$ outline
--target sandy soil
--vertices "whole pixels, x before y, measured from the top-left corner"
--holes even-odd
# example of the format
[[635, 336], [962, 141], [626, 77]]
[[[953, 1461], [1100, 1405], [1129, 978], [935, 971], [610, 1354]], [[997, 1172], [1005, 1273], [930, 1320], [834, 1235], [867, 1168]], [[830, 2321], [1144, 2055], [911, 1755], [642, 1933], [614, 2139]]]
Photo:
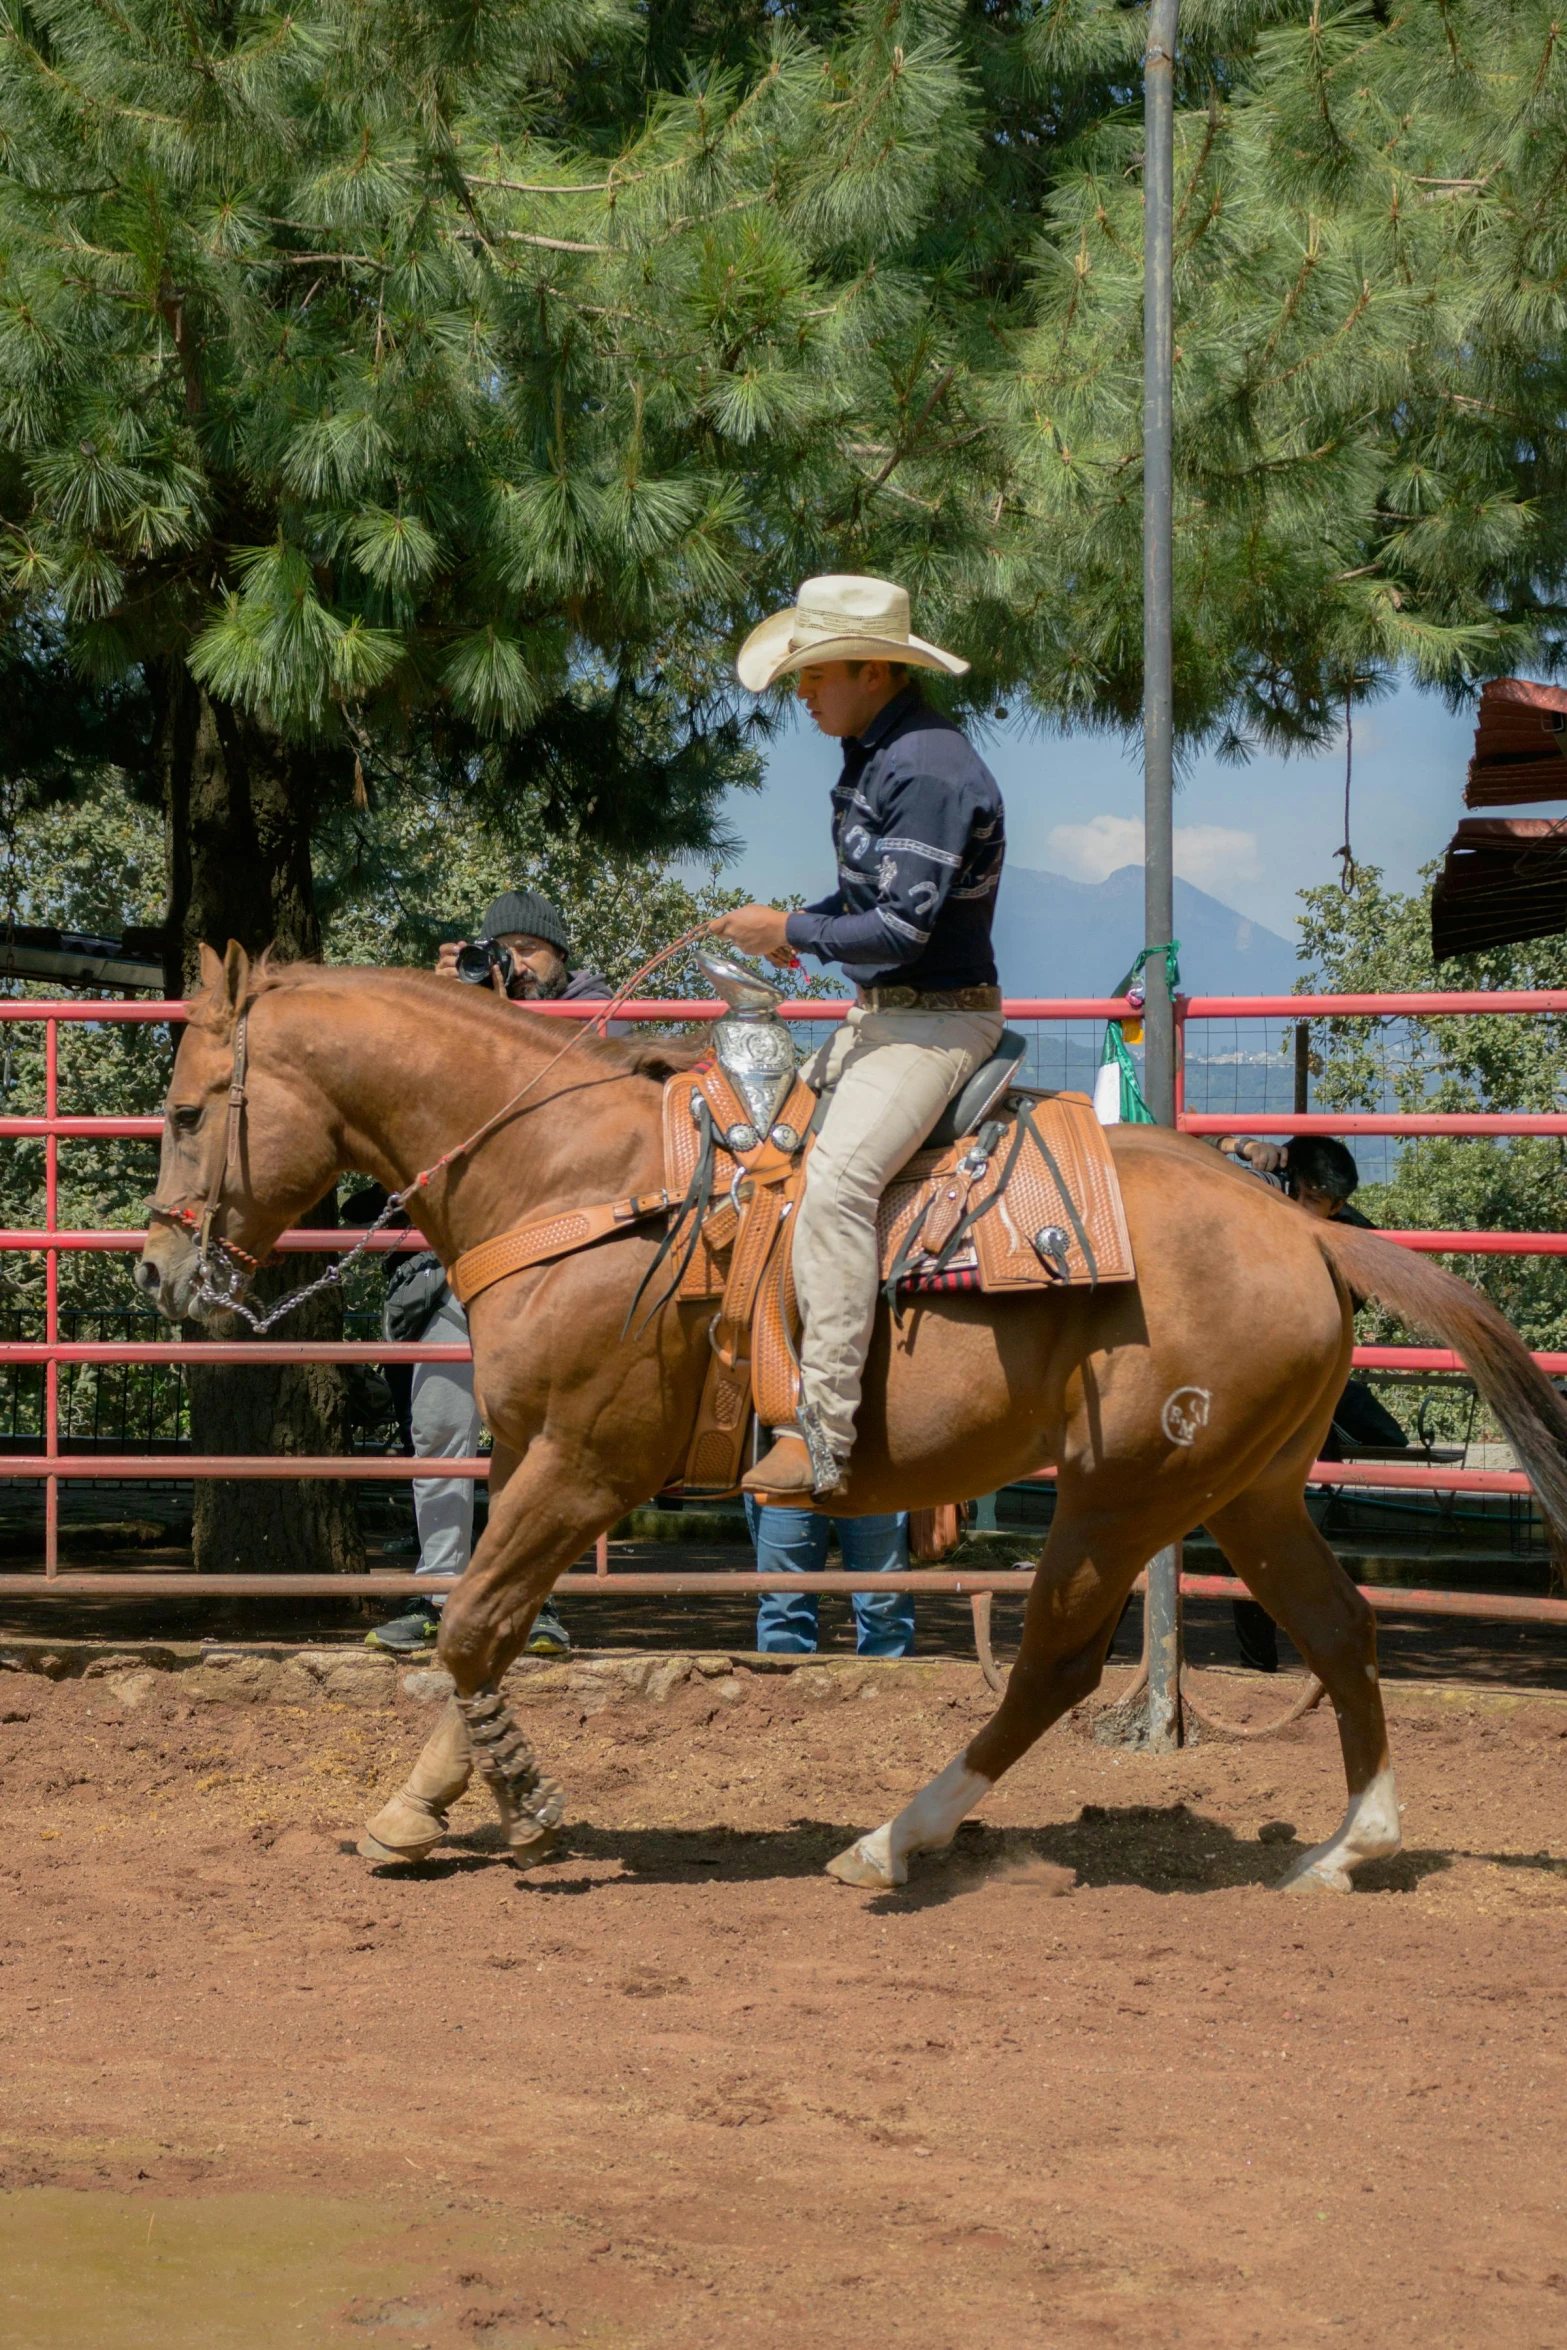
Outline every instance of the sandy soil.
[[[1343, 1789], [1330, 1719], [1258, 1749], [1211, 1743], [1169, 1760], [1115, 1752], [1062, 1725], [1016, 1770], [952, 1853], [894, 1897], [855, 1894], [821, 1875], [821, 1862], [949, 1757], [988, 1705], [972, 1665], [905, 1673], [736, 1675], [689, 1683], [659, 1706], [577, 1668], [526, 1708], [540, 1753], [572, 1793], [567, 1855], [520, 1877], [495, 1850], [482, 1799], [459, 1808], [451, 1848], [419, 1871], [372, 1870], [350, 1841], [435, 1717], [408, 1699], [385, 1711], [193, 1705], [170, 1675], [140, 1686], [0, 1675], [0, 1758], [10, 1831], [0, 1862], [0, 2330], [9, 2345], [122, 2345], [553, 2344], [1071, 2350], [1112, 2343], [1558, 2346], [1566, 2335], [1567, 1702], [1405, 1686], [1389, 1692], [1410, 1849], [1350, 1899], [1274, 1895], [1292, 1846], [1337, 1822]], [[1230, 1712], [1278, 1706], [1279, 1688], [1211, 1674], [1203, 1688]]]

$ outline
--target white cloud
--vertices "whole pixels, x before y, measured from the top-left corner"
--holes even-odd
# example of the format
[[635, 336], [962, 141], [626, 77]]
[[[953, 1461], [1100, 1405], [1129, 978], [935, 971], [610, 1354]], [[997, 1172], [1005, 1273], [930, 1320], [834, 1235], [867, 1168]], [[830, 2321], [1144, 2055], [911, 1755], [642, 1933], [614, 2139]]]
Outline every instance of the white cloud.
[[[1257, 834], [1211, 823], [1177, 827], [1174, 836], [1175, 871], [1181, 878], [1221, 896], [1237, 885], [1264, 878]], [[1054, 868], [1084, 882], [1099, 883], [1121, 867], [1143, 861], [1143, 823], [1137, 818], [1100, 814], [1084, 823], [1058, 825], [1048, 834], [1047, 847]]]
[[1144, 826], [1139, 819], [1100, 814], [1085, 823], [1056, 825], [1048, 835], [1047, 848], [1057, 870], [1082, 881], [1098, 883], [1123, 866], [1143, 861]]

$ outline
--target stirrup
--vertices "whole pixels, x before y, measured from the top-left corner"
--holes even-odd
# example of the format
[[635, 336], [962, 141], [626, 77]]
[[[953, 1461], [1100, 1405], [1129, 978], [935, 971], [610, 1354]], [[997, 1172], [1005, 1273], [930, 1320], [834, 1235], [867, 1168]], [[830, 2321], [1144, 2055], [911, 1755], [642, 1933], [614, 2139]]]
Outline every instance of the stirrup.
[[800, 1428], [777, 1428], [771, 1449], [741, 1480], [741, 1491], [760, 1500], [798, 1507], [829, 1501], [843, 1492], [843, 1467], [825, 1446], [813, 1446]]
[[778, 1430], [770, 1451], [741, 1478], [741, 1491], [761, 1501], [796, 1507], [809, 1506], [815, 1495], [814, 1471], [808, 1446], [797, 1430]]

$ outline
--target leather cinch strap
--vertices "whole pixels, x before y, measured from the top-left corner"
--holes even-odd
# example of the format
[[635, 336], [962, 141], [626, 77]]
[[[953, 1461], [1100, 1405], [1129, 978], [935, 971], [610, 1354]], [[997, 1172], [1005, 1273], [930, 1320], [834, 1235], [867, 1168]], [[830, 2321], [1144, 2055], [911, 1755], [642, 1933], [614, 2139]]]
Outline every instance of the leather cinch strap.
[[559, 1213], [514, 1229], [468, 1250], [455, 1261], [449, 1278], [459, 1302], [465, 1309], [479, 1294], [506, 1277], [552, 1259], [575, 1252], [612, 1233], [665, 1212], [674, 1202], [666, 1190]]

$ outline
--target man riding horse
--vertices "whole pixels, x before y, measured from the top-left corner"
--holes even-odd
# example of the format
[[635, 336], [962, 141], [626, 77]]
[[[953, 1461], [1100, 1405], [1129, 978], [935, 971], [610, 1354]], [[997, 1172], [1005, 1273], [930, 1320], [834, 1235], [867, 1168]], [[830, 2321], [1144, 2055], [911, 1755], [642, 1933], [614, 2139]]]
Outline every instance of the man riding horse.
[[1004, 1025], [990, 932], [1004, 855], [1004, 811], [998, 786], [955, 722], [927, 704], [910, 671], [923, 668], [962, 676], [970, 664], [911, 633], [908, 593], [890, 582], [849, 575], [806, 580], [795, 604], [753, 629], [736, 661], [741, 683], [760, 694], [790, 671], [818, 729], [843, 741], [843, 770], [831, 796], [838, 887], [815, 904], [791, 913], [752, 903], [714, 924], [735, 946], [787, 967], [801, 951], [840, 965], [856, 988], [856, 1004], [819, 1058], [815, 1077], [830, 1099], [809, 1161], [792, 1262], [803, 1322], [799, 1426], [775, 1431], [773, 1447], [742, 1481], [747, 1491], [780, 1504], [827, 1499], [843, 1488], [878, 1295], [877, 1212], [884, 1187], [924, 1141], [948, 1103], [995, 1048]]

